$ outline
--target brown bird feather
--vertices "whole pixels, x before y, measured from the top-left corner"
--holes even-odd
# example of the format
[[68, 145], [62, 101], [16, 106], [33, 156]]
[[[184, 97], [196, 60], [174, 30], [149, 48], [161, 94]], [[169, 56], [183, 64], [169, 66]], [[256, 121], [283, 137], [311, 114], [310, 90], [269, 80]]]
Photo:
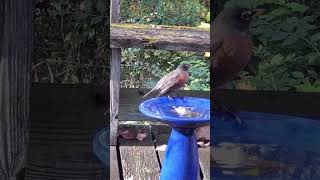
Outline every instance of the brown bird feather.
[[170, 92], [183, 88], [188, 81], [189, 79], [189, 74], [188, 69], [190, 65], [186, 64], [180, 64], [176, 69], [170, 72], [160, 79], [157, 83], [154, 88], [144, 95], [143, 98], [147, 97], [148, 96], [153, 93], [158, 93], [158, 96], [164, 95]]
[[253, 17], [257, 16], [263, 13], [263, 9], [255, 9], [251, 10], [245, 8], [233, 7], [224, 9], [216, 18], [213, 23], [212, 28], [212, 34], [213, 38], [212, 49], [213, 59], [211, 59], [211, 66], [212, 72], [211, 77], [212, 87], [215, 88], [219, 87], [232, 80], [246, 67], [248, 63], [251, 58], [253, 48], [253, 44], [250, 35], [248, 31], [250, 23]]

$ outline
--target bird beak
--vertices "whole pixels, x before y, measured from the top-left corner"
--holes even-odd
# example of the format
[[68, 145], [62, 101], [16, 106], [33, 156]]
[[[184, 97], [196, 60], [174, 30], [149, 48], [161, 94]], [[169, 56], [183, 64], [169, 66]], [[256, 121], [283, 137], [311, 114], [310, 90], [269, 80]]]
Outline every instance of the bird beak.
[[256, 17], [261, 15], [264, 14], [265, 10], [266, 9], [254, 9], [253, 12], [254, 13], [253, 17]]

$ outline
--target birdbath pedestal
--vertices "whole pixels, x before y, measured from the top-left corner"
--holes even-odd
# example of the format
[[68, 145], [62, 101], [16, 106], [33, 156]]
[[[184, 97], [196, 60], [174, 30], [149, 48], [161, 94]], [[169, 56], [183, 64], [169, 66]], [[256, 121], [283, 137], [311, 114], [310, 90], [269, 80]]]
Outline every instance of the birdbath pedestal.
[[208, 125], [210, 121], [210, 100], [201, 98], [189, 97], [175, 97], [171, 99], [167, 97], [157, 97], [144, 101], [139, 105], [139, 109], [143, 114], [156, 120], [169, 125], [173, 129], [169, 138], [164, 161], [161, 169], [160, 180], [197, 180], [199, 175], [199, 168], [198, 149], [195, 132], [196, 128], [203, 126]]

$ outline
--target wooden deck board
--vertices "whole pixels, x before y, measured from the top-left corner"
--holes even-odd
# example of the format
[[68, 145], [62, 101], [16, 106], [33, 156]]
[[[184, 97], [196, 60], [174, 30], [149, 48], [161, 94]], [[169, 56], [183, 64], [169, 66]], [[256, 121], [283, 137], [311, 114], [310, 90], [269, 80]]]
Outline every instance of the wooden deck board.
[[[131, 140], [119, 139], [119, 145], [122, 170], [123, 170], [123, 179], [151, 180], [158, 180], [160, 173], [160, 167], [154, 145], [153, 144], [151, 133], [149, 128], [143, 127], [143, 129], [147, 134], [147, 138], [142, 141], [135, 140]], [[142, 127], [140, 126], [134, 126], [136, 127], [127, 128], [135, 132], [139, 131], [137, 129]], [[122, 127], [118, 129], [123, 132], [124, 127]]]
[[208, 148], [199, 148], [199, 160], [200, 166], [203, 176], [203, 180], [210, 180], [210, 147], [206, 147]]
[[120, 174], [118, 161], [118, 157], [117, 153], [116, 146], [110, 146], [110, 179], [113, 180], [120, 180]]
[[[155, 139], [155, 143], [157, 148], [164, 145], [167, 145], [168, 139], [170, 135], [171, 132], [171, 128], [168, 126], [152, 126], [152, 133]], [[158, 149], [157, 153], [159, 157], [160, 162], [162, 165], [165, 155], [165, 151], [159, 151]]]
[[104, 111], [103, 106], [99, 106], [94, 100], [89, 87], [74, 86], [66, 88], [66, 86], [40, 85], [32, 88], [31, 99], [30, 129], [28, 155], [25, 173], [25, 180], [44, 180], [48, 179], [63, 180], [102, 180], [109, 179], [109, 174], [107, 170], [95, 156], [92, 149], [92, 140], [97, 131], [108, 125], [103, 115]]

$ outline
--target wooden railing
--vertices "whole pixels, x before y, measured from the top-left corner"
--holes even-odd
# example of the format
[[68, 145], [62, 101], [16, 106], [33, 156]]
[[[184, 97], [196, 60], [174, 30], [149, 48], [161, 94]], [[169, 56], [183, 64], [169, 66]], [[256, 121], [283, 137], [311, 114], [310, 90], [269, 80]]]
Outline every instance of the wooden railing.
[[195, 51], [199, 52], [204, 51], [210, 51], [209, 47], [210, 45], [210, 36], [208, 28], [199, 28], [175, 26], [160, 26], [152, 25], [130, 24], [111, 24], [110, 44], [112, 48], [128, 48], [132, 47], [137, 48], [158, 49], [165, 50], [191, 51]]

